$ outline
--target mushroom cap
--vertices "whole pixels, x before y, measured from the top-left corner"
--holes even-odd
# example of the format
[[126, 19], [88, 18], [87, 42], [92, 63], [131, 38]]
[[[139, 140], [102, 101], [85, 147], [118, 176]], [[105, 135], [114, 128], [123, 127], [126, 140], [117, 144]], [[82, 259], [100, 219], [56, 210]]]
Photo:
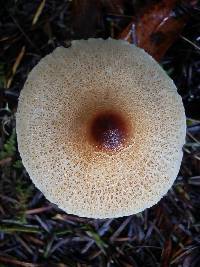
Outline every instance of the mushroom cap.
[[137, 213], [157, 203], [167, 192], [172, 185], [178, 173], [182, 157], [182, 147], [185, 141], [186, 128], [184, 108], [181, 99], [173, 82], [155, 60], [141, 49], [125, 41], [108, 39], [73, 40], [70, 48], [59, 47], [40, 61], [31, 71], [20, 95], [16, 119], [16, 125], [19, 151], [24, 165], [34, 183], [43, 193], [47, 198], [68, 213], [86, 217], [99, 218], [109, 218], [125, 216]]

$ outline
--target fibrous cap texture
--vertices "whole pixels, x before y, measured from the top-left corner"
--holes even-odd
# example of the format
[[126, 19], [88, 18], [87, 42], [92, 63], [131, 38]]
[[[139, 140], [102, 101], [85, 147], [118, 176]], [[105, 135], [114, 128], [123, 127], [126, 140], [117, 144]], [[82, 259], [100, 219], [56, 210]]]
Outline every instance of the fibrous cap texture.
[[70, 48], [59, 47], [43, 59], [39, 63], [30, 73], [19, 98], [19, 104], [17, 114], [17, 130], [18, 146], [23, 163], [36, 186], [42, 191], [47, 198], [68, 213], [86, 217], [101, 218], [118, 217], [137, 213], [157, 203], [167, 192], [172, 185], [178, 173], [182, 157], [182, 149], [185, 139], [185, 117], [182, 101], [173, 82], [159, 65], [146, 53], [141, 49], [124, 41], [95, 39], [73, 41]]

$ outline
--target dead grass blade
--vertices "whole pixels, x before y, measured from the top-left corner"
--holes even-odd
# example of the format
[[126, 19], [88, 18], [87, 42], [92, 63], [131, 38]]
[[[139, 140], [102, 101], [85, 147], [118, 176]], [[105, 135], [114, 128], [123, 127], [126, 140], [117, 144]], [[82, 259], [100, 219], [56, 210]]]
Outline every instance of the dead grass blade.
[[40, 4], [37, 9], [32, 21], [32, 25], [35, 25], [37, 22], [45, 6], [46, 0], [42, 0]]

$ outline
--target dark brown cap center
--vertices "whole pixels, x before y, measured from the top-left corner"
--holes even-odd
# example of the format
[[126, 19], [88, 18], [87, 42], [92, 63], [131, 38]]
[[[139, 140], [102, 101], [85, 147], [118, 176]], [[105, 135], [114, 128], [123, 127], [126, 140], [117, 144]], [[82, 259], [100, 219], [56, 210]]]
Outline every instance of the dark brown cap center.
[[90, 130], [90, 134], [92, 141], [97, 148], [109, 151], [113, 151], [117, 150], [122, 146], [123, 146], [127, 138], [128, 134], [128, 128], [126, 122], [122, 117], [120, 114], [113, 112], [101, 112], [97, 114], [96, 114], [93, 119], [91, 123]]

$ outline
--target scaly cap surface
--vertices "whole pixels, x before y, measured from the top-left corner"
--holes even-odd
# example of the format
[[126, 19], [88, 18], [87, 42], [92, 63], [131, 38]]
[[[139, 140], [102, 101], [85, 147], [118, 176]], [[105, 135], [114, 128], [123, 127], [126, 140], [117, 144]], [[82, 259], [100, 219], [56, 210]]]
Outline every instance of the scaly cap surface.
[[24, 164], [32, 180], [48, 199], [67, 212], [81, 216], [97, 218], [119, 217], [137, 213], [157, 203], [167, 192], [172, 185], [178, 173], [182, 157], [182, 147], [185, 141], [185, 134], [186, 130], [185, 117], [182, 101], [173, 82], [159, 65], [144, 51], [124, 41], [115, 40], [90, 39], [86, 40], [73, 41], [70, 48], [58, 48], [41, 60], [29, 75], [20, 96], [17, 114], [17, 134], [19, 150]]

